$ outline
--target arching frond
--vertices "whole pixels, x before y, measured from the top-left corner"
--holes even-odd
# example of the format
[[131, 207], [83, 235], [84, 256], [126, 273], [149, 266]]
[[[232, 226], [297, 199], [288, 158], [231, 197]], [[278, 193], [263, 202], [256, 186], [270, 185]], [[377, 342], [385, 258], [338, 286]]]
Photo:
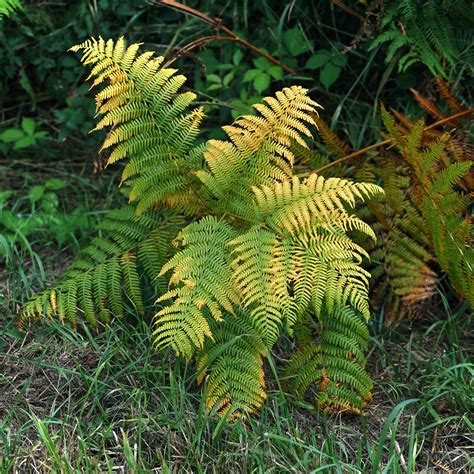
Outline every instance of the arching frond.
[[209, 315], [219, 322], [223, 317], [223, 310], [232, 313], [234, 305], [239, 301], [238, 294], [231, 284], [230, 254], [227, 245], [237, 233], [224, 221], [220, 221], [213, 217], [206, 217], [199, 221], [189, 225], [180, 232], [176, 240], [185, 247], [163, 266], [160, 276], [172, 270], [170, 284], [178, 286], [160, 297], [156, 303], [172, 300], [170, 305], [166, 306], [157, 313], [155, 321], [154, 342], [159, 347], [171, 346], [178, 354], [191, 358], [196, 348], [202, 348], [206, 337], [212, 337], [208, 319]]
[[[33, 296], [24, 306], [20, 315], [21, 320], [35, 319], [43, 317], [54, 318], [76, 324], [78, 312], [92, 325], [96, 325], [98, 320], [108, 322], [112, 316], [122, 316], [125, 301], [129, 300], [140, 315], [144, 313], [139, 264], [143, 266], [146, 276], [157, 291], [162, 283], [156, 280], [162, 266], [174, 252], [170, 242], [178, 232], [182, 219], [170, 213], [160, 215], [151, 211], [136, 218], [134, 207], [127, 206], [112, 212], [99, 224], [98, 229], [101, 235], [97, 237], [85, 248], [64, 274], [62, 280], [55, 286]], [[153, 248], [152, 252], [144, 252], [148, 248]]]
[[162, 67], [163, 58], [148, 52], [138, 55], [139, 44], [133, 44], [127, 47], [122, 37], [116, 42], [100, 38], [88, 40], [70, 49], [75, 52], [83, 51], [82, 62], [93, 67], [88, 79], [93, 79], [92, 88], [101, 86], [101, 90], [96, 95], [97, 113], [102, 116], [95, 129], [111, 128], [102, 146], [102, 151], [112, 149], [108, 159], [108, 165], [126, 157], [129, 161], [122, 175], [122, 181], [131, 180], [130, 201], [136, 201], [138, 214], [164, 203], [191, 214], [196, 210], [197, 204], [190, 205], [188, 190], [199, 183], [191, 173], [196, 155], [191, 152], [203, 115], [201, 108], [185, 113], [196, 95], [191, 92], [179, 92], [186, 79], [183, 75], [176, 75], [176, 70]]
[[229, 419], [254, 413], [260, 408], [266, 397], [265, 388], [265, 379], [263, 367], [263, 361], [266, 354], [266, 346], [261, 337], [259, 330], [248, 315], [244, 312], [239, 312], [234, 316], [229, 315], [222, 324], [214, 324], [213, 331], [215, 340], [214, 344], [207, 342], [197, 356], [197, 368], [200, 382], [204, 381], [204, 395], [208, 412], [216, 412]]
[[204, 156], [209, 169], [200, 171], [196, 174], [206, 187], [213, 198], [217, 200], [216, 207], [220, 212], [226, 212], [247, 218], [253, 218], [252, 195], [252, 186], [270, 185], [273, 183], [285, 181], [291, 177], [294, 160], [291, 145], [293, 141], [305, 147], [304, 136], [312, 136], [308, 127], [316, 124], [311, 114], [316, 114], [317, 103], [311, 100], [304, 89], [298, 85], [278, 91], [275, 97], [267, 97], [263, 99], [266, 104], [255, 104], [254, 107], [260, 115], [247, 115], [239, 118], [231, 126], [223, 127], [229, 137], [228, 141], [209, 140]]

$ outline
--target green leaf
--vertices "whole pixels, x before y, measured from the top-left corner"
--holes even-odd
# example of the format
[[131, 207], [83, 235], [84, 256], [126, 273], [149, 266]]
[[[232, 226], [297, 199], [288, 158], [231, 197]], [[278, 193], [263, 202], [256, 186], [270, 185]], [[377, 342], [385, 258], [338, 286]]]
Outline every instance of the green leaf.
[[9, 143], [17, 141], [25, 135], [23, 131], [19, 129], [14, 128], [10, 128], [4, 131], [3, 131], [0, 137], [1, 140], [6, 143]]
[[19, 225], [20, 227], [21, 219], [16, 216], [12, 211], [6, 210], [1, 212], [0, 215], [0, 223], [8, 229], [10, 229], [14, 231], [18, 230]]
[[42, 209], [48, 213], [50, 213], [54, 212], [58, 208], [59, 202], [57, 195], [54, 193], [48, 192], [43, 195], [41, 199], [41, 205]]
[[35, 131], [36, 125], [36, 123], [34, 119], [26, 117], [23, 117], [21, 124], [22, 129], [24, 130], [27, 135], [33, 135]]
[[266, 72], [272, 64], [271, 62], [264, 57], [260, 57], [258, 58], [253, 60], [255, 67], [261, 71], [265, 71]]
[[249, 82], [254, 80], [261, 72], [259, 69], [249, 69], [244, 75], [242, 83], [243, 82]]
[[325, 50], [321, 50], [315, 54], [310, 57], [306, 63], [305, 68], [313, 70], [313, 69], [317, 69], [321, 67], [327, 63], [330, 59], [330, 55], [329, 51]]
[[45, 187], [41, 185], [36, 185], [31, 188], [28, 194], [29, 199], [32, 204], [36, 202], [41, 199], [45, 191]]
[[263, 91], [267, 89], [270, 83], [270, 77], [268, 74], [264, 73], [260, 73], [253, 81], [253, 85], [255, 89], [259, 94], [263, 92]]
[[224, 76], [222, 83], [224, 86], [228, 86], [231, 81], [233, 80], [234, 76], [235, 76], [234, 71], [232, 71], [230, 72]]
[[15, 142], [14, 147], [14, 149], [17, 149], [26, 148], [36, 144], [36, 140], [34, 136], [26, 135], [21, 138]]
[[239, 65], [240, 64], [242, 60], [244, 55], [240, 49], [237, 49], [233, 56], [233, 62], [235, 66]]
[[336, 80], [339, 76], [342, 68], [330, 62], [321, 69], [320, 76], [320, 80], [327, 90]]
[[206, 76], [206, 78], [209, 82], [218, 83], [220, 84], [221, 83], [221, 79], [218, 75], [214, 74], [210, 74]]
[[285, 46], [292, 56], [296, 56], [300, 55], [306, 52], [311, 48], [306, 39], [303, 35], [299, 27], [296, 26], [286, 31], [283, 35], [283, 42]]
[[283, 75], [283, 70], [280, 66], [274, 65], [272, 65], [269, 69], [268, 67], [267, 73], [275, 79], [280, 80], [278, 79], [282, 79]]
[[334, 64], [343, 68], [346, 66], [347, 62], [347, 56], [343, 55], [337, 51], [333, 51], [333, 53], [331, 57], [331, 62]]
[[53, 190], [59, 190], [64, 188], [68, 185], [67, 181], [64, 180], [59, 178], [50, 178], [52, 179], [48, 179], [45, 183], [45, 187], [48, 189]]

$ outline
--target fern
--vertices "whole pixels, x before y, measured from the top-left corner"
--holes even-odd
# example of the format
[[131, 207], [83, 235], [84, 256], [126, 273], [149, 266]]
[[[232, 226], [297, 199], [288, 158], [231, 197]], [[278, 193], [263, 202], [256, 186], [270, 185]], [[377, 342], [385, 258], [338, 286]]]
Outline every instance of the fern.
[[93, 39], [71, 48], [72, 51], [83, 51], [82, 62], [93, 67], [88, 79], [94, 79], [91, 88], [102, 87], [96, 95], [97, 114], [103, 116], [94, 130], [112, 127], [100, 150], [113, 149], [108, 158], [108, 165], [126, 157], [127, 163], [122, 174], [122, 182], [130, 183], [130, 202], [136, 202], [138, 215], [160, 203], [189, 214], [195, 213], [201, 206], [192, 190], [197, 183], [191, 171], [196, 163], [200, 161], [200, 151], [190, 149], [197, 135], [203, 114], [201, 109], [197, 108], [188, 113], [183, 113], [195, 98], [195, 94], [191, 92], [179, 92], [186, 78], [177, 74], [175, 69], [160, 67], [164, 59], [148, 52], [138, 55], [139, 45], [135, 43], [126, 49], [124, 38], [120, 38], [115, 44], [112, 40], [105, 41], [101, 37], [98, 41]]
[[[452, 68], [459, 64], [464, 51], [470, 49], [464, 45], [472, 44], [472, 19], [470, 2], [455, 0], [433, 0], [424, 3], [413, 0], [387, 1], [387, 10], [381, 24], [379, 34], [373, 41], [369, 49], [373, 49], [382, 44], [388, 43], [386, 58], [387, 63], [391, 62], [399, 53], [398, 65], [399, 71], [403, 72], [416, 63], [422, 63], [431, 71], [434, 76], [447, 76], [445, 62]], [[459, 32], [464, 33], [466, 37], [461, 36]]]
[[[372, 226], [377, 236], [377, 241], [370, 250], [372, 262], [372, 301], [376, 307], [383, 307], [387, 319], [394, 320], [406, 314], [413, 316], [422, 310], [424, 304], [437, 294], [437, 285], [445, 272], [459, 296], [473, 304], [473, 283], [472, 220], [469, 210], [469, 194], [473, 189], [472, 144], [468, 134], [463, 128], [463, 119], [447, 120], [444, 126], [426, 129], [423, 121], [416, 122], [395, 111], [395, 117], [382, 108], [382, 118], [387, 132], [383, 134], [393, 145], [375, 155], [367, 157], [356, 170], [356, 178], [382, 183], [386, 194], [384, 201], [372, 200], [358, 215], [368, 217], [371, 213], [378, 220]], [[445, 104], [438, 105], [416, 91], [412, 91], [420, 106], [438, 120], [449, 117], [449, 113], [444, 112]], [[437, 86], [451, 113], [458, 114], [465, 110], [444, 81], [437, 79]], [[323, 139], [329, 150], [334, 143], [338, 143], [338, 149], [332, 151], [338, 159], [345, 144], [336, 136], [323, 135]]]
[[19, 10], [23, 9], [23, 4], [22, 6], [21, 0], [0, 0], [0, 20], [1, 20], [3, 16], [9, 17], [11, 15], [15, 12]]
[[[317, 105], [299, 85], [287, 88], [255, 105], [256, 114], [239, 117], [232, 125], [224, 127], [229, 140], [211, 140], [201, 145], [196, 145], [202, 109], [187, 111], [195, 94], [181, 91], [185, 79], [170, 68], [162, 68], [163, 58], [148, 53], [138, 54], [138, 45], [126, 46], [123, 38], [115, 42], [101, 39], [87, 41], [71, 49], [83, 52], [82, 63], [92, 66], [92, 87], [100, 87], [96, 95], [97, 112], [101, 118], [95, 129], [110, 128], [101, 150], [109, 153], [108, 164], [125, 159], [121, 182], [128, 186], [129, 206], [100, 224], [103, 234], [84, 251], [58, 286], [34, 297], [23, 309], [22, 317], [55, 316], [75, 322], [77, 306], [91, 324], [122, 313], [125, 296], [140, 315], [145, 311], [140, 274], [142, 268], [153, 286], [157, 306], [153, 336], [156, 348], [171, 348], [179, 356], [196, 360], [200, 382], [205, 380], [204, 392], [208, 410], [230, 418], [255, 412], [265, 399], [264, 359], [285, 331], [291, 335], [304, 321], [319, 328], [324, 336], [318, 344], [327, 383], [322, 387], [317, 403], [323, 409], [359, 411], [372, 385], [365, 371], [362, 351], [366, 344], [369, 273], [360, 266], [368, 254], [350, 238], [353, 231], [375, 238], [372, 229], [353, 213], [357, 204], [383, 192], [377, 185], [312, 175], [303, 181], [294, 175], [295, 147], [307, 149], [306, 139], [317, 122]], [[168, 207], [192, 217], [191, 223], [169, 216]]]
[[[470, 170], [473, 164], [469, 161], [449, 163], [441, 160], [447, 148], [448, 135], [444, 135], [439, 139], [431, 142], [428, 147], [423, 147], [423, 135], [424, 121], [419, 121], [413, 128], [409, 135], [395, 141], [399, 152], [412, 172], [412, 178], [411, 199], [418, 209], [429, 238], [429, 243], [442, 270], [447, 273], [454, 289], [474, 306], [474, 252], [471, 245], [472, 233], [472, 221], [469, 215], [468, 208], [469, 202], [457, 191], [456, 187]], [[387, 112], [383, 111], [383, 117], [385, 121], [389, 120]]]
[[141, 265], [152, 286], [157, 291], [165, 285], [157, 276], [162, 266], [174, 251], [170, 243], [182, 223], [182, 219], [171, 213], [159, 214], [155, 212], [148, 212], [136, 218], [134, 206], [127, 206], [111, 212], [98, 226], [98, 230], [101, 234], [82, 250], [78, 257], [67, 270], [57, 285], [35, 295], [24, 306], [20, 315], [21, 320], [35, 319], [43, 315], [48, 318], [58, 317], [61, 322], [69, 321], [72, 325], [76, 326], [78, 311], [91, 325], [96, 326], [99, 321], [108, 322], [112, 316], [119, 317], [123, 315], [123, 308], [126, 301], [130, 302], [139, 314], [144, 315], [144, 305], [140, 281]]

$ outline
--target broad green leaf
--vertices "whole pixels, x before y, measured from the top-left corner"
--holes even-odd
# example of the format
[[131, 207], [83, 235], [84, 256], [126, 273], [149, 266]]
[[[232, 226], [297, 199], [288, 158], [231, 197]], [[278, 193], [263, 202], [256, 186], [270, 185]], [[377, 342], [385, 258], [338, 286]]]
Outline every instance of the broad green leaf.
[[240, 64], [242, 60], [244, 55], [240, 49], [237, 49], [233, 56], [233, 62], [235, 66], [239, 65]]
[[22, 129], [10, 128], [1, 133], [0, 136], [0, 140], [6, 143], [9, 143], [14, 142], [25, 136], [25, 134]]
[[310, 46], [298, 26], [296, 26], [286, 31], [283, 35], [283, 42], [285, 46], [292, 56], [296, 56], [300, 55], [310, 50]]
[[59, 190], [64, 188], [68, 185], [67, 181], [64, 180], [59, 178], [50, 178], [52, 179], [48, 179], [45, 183], [45, 187], [48, 189], [53, 190]]
[[272, 63], [264, 57], [260, 57], [253, 60], [255, 67], [261, 71], [267, 71], [272, 65]]
[[23, 117], [21, 124], [22, 129], [24, 130], [26, 134], [31, 135], [33, 135], [36, 127], [36, 124], [34, 119], [26, 117]]
[[257, 69], [251, 69], [245, 72], [243, 79], [243, 82], [249, 82], [254, 80], [257, 76], [257, 75], [261, 74], [261, 71]]
[[14, 149], [17, 149], [26, 148], [36, 144], [36, 140], [34, 136], [28, 135], [26, 135], [16, 141], [14, 145]]
[[347, 62], [347, 56], [345, 55], [343, 55], [337, 51], [333, 51], [333, 53], [331, 56], [331, 62], [334, 64], [343, 68], [346, 66]]
[[214, 74], [210, 74], [206, 76], [206, 79], [210, 82], [217, 83], [221, 83], [221, 79], [218, 75]]
[[333, 63], [329, 62], [321, 69], [320, 74], [320, 80], [327, 90], [336, 80], [340, 76], [341, 68]]
[[270, 76], [266, 73], [262, 72], [254, 79], [253, 84], [253, 85], [255, 89], [259, 94], [263, 92], [263, 91], [267, 89], [270, 83]]
[[282, 79], [283, 75], [283, 70], [280, 66], [274, 65], [270, 67], [269, 67], [267, 71], [267, 73], [275, 79]]
[[232, 71], [225, 75], [222, 82], [224, 86], [228, 86], [229, 84], [233, 79], [235, 75], [233, 71]]
[[313, 70], [313, 69], [317, 69], [321, 67], [327, 63], [330, 59], [330, 52], [326, 50], [321, 50], [315, 54], [310, 57], [306, 63], [305, 68]]

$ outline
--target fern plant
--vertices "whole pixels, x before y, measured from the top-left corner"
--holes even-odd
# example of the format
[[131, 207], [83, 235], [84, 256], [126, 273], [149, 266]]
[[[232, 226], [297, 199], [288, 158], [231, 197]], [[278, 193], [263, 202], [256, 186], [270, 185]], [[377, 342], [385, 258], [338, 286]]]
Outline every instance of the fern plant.
[[[391, 145], [357, 163], [355, 177], [371, 182], [383, 183], [385, 195], [383, 200], [373, 200], [358, 214], [362, 217], [372, 215], [378, 220], [371, 225], [377, 235], [377, 243], [370, 248], [372, 281], [371, 299], [376, 307], [383, 307], [387, 320], [395, 320], [405, 315], [416, 316], [436, 293], [439, 282], [446, 274], [457, 295], [474, 306], [474, 294], [472, 236], [472, 217], [470, 211], [470, 198], [474, 186], [472, 160], [473, 148], [463, 118], [467, 111], [452, 93], [446, 83], [438, 77], [436, 84], [443, 102], [438, 104], [413, 89], [414, 98], [435, 120], [442, 121], [439, 126], [426, 127], [424, 121], [415, 121], [396, 111], [394, 117], [382, 107], [382, 119], [387, 131], [383, 134]], [[351, 149], [322, 122], [319, 127], [322, 139], [329, 153], [337, 159], [349, 155]], [[334, 173], [335, 166], [327, 170]], [[338, 172], [344, 172], [341, 164]], [[450, 112], [455, 116], [450, 119]]]
[[[363, 352], [367, 344], [368, 294], [369, 273], [360, 266], [368, 253], [349, 237], [353, 230], [375, 239], [372, 229], [354, 214], [357, 199], [363, 201], [383, 192], [377, 185], [312, 175], [301, 181], [294, 173], [293, 143], [306, 148], [305, 137], [310, 137], [318, 104], [309, 98], [305, 89], [298, 86], [286, 88], [254, 106], [256, 114], [240, 117], [231, 125], [223, 128], [229, 139], [196, 143], [203, 112], [198, 108], [187, 111], [196, 95], [181, 90], [185, 78], [172, 69], [162, 67], [163, 59], [148, 52], [138, 54], [139, 44], [126, 47], [124, 39], [104, 41], [92, 39], [71, 49], [83, 52], [82, 63], [91, 66], [92, 87], [101, 87], [96, 94], [97, 111], [101, 118], [95, 129], [110, 128], [101, 150], [109, 152], [108, 163], [125, 160], [121, 181], [129, 196], [129, 206], [115, 212], [100, 225], [104, 234], [93, 241], [67, 273], [62, 283], [34, 297], [22, 310], [22, 319], [32, 319], [46, 315], [75, 321], [77, 307], [90, 323], [121, 314], [125, 296], [140, 314], [145, 309], [140, 290], [141, 267], [155, 291], [157, 308], [153, 336], [156, 348], [172, 348], [178, 356], [195, 359], [208, 410], [230, 418], [257, 411], [265, 399], [264, 360], [284, 332], [291, 336], [301, 327], [315, 329], [314, 337], [301, 351], [309, 347], [313, 364], [300, 367], [295, 376], [305, 381], [294, 385], [301, 395], [312, 382], [319, 391], [315, 401], [321, 409], [358, 412], [370, 397], [371, 381], [366, 373]], [[185, 222], [176, 215], [187, 215]]]
[[14, 13], [14, 12], [22, 9], [23, 7], [21, 0], [0, 0], [0, 20], [1, 20], [3, 16], [8, 16], [7, 17]]
[[386, 1], [386, 10], [380, 25], [380, 33], [374, 40], [369, 49], [373, 49], [384, 43], [388, 44], [386, 63], [392, 62], [398, 53], [398, 68], [402, 73], [415, 63], [423, 63], [430, 70], [433, 75], [446, 77], [447, 66], [452, 68], [461, 63], [467, 64], [471, 71], [474, 66], [471, 47], [473, 38], [472, 32], [473, 20], [471, 3], [463, 0], [431, 0], [427, 2], [421, 2], [416, 0]]

